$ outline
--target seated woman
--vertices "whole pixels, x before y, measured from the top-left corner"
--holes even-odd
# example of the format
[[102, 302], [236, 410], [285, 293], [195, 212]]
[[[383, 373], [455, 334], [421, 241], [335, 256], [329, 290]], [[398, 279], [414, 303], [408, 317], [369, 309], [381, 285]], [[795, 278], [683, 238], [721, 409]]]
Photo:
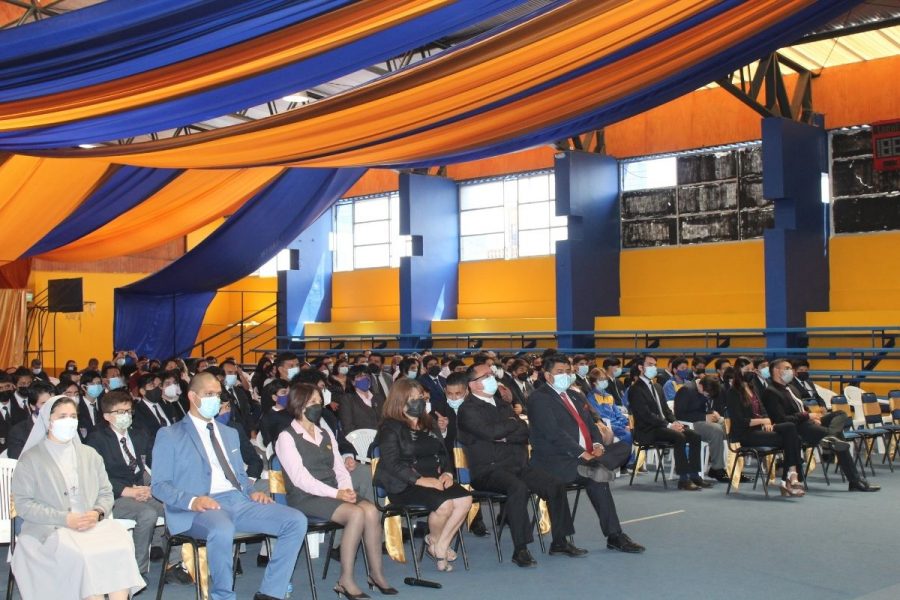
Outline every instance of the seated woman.
[[[607, 392], [609, 381], [608, 375], [604, 369], [598, 367], [591, 370], [587, 377], [593, 391], [586, 396], [589, 404], [601, 419], [607, 420], [616, 438], [630, 445], [632, 444], [633, 436], [628, 418], [621, 408], [615, 404], [615, 398]], [[632, 465], [631, 460], [627, 466], [622, 467], [623, 472]]]
[[339, 395], [351, 392], [352, 388], [348, 375], [350, 371], [350, 366], [346, 357], [340, 356], [332, 367], [332, 371], [328, 378], [326, 386], [331, 390], [333, 395]]
[[264, 385], [262, 397], [267, 403], [269, 408], [263, 411], [259, 426], [259, 431], [262, 436], [263, 445], [275, 444], [279, 435], [291, 422], [293, 418], [287, 408], [289, 397], [289, 390], [290, 384], [285, 380], [277, 378]]
[[318, 426], [324, 406], [319, 389], [311, 384], [302, 383], [292, 386], [287, 411], [295, 418], [278, 437], [275, 448], [285, 474], [288, 505], [310, 516], [329, 520], [344, 526], [341, 548], [341, 576], [334, 590], [339, 595], [346, 595], [349, 599], [368, 598], [355, 583], [353, 576], [357, 547], [363, 538], [370, 571], [369, 587], [377, 586], [383, 594], [397, 594], [396, 590], [389, 586], [384, 576], [381, 547], [382, 535], [380, 513], [374, 504], [361, 498], [353, 488], [351, 477], [338, 450], [338, 445], [332, 433]]
[[781, 496], [803, 497], [805, 493], [800, 477], [801, 451], [799, 435], [795, 424], [787, 422], [773, 425], [767, 414], [763, 405], [750, 384], [756, 376], [753, 370], [743, 374], [736, 372], [731, 388], [727, 394], [727, 410], [731, 422], [729, 440], [744, 446], [769, 446], [781, 448], [783, 452], [783, 467], [780, 488]]
[[420, 383], [410, 378], [399, 378], [392, 386], [383, 410], [383, 419], [376, 439], [381, 455], [373, 480], [386, 490], [391, 502], [423, 506], [431, 511], [428, 521], [430, 535], [426, 539], [429, 554], [435, 561], [439, 571], [451, 571], [453, 566], [448, 563], [456, 558], [448, 546], [466, 517], [472, 502], [471, 494], [454, 481], [453, 475], [449, 470], [450, 460], [441, 436], [431, 417], [425, 412], [424, 391]]
[[343, 433], [346, 435], [358, 429], [377, 429], [382, 413], [385, 398], [380, 394], [375, 394], [371, 391], [372, 379], [366, 366], [356, 365], [351, 368], [347, 377], [350, 391], [339, 398], [339, 416]]
[[102, 599], [106, 593], [111, 600], [123, 600], [146, 585], [138, 570], [131, 535], [119, 523], [107, 518], [114, 504], [113, 492], [102, 460], [95, 450], [82, 444], [77, 434], [77, 402], [65, 396], [55, 396], [43, 404], [13, 475], [11, 490], [17, 513], [23, 522], [11, 565], [24, 600], [52, 598], [56, 600]]

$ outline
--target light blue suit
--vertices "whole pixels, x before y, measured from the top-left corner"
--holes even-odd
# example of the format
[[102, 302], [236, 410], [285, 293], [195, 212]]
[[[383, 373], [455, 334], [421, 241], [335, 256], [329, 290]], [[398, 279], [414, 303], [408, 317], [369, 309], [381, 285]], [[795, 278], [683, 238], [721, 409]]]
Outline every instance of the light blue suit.
[[158, 431], [153, 449], [152, 495], [165, 504], [166, 522], [172, 534], [187, 533], [207, 540], [208, 565], [212, 579], [211, 600], [232, 600], [236, 598], [232, 588], [232, 545], [235, 532], [268, 534], [279, 537], [259, 591], [274, 598], [284, 598], [306, 533], [307, 521], [302, 513], [284, 505], [254, 503], [249, 496], [253, 490], [241, 458], [238, 433], [230, 427], [212, 421], [221, 437], [224, 451], [242, 489], [217, 494], [213, 496], [222, 509], [197, 512], [188, 509], [192, 498], [210, 495], [212, 466], [193, 422], [189, 416], [174, 424]]

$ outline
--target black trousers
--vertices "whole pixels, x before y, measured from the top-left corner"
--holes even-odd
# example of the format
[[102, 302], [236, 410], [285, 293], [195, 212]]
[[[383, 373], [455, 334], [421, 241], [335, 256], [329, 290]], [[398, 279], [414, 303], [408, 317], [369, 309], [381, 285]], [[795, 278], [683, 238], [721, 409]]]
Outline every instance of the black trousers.
[[530, 467], [526, 467], [517, 473], [507, 470], [495, 469], [472, 479], [473, 489], [507, 494], [504, 510], [515, 548], [520, 548], [533, 541], [532, 527], [527, 510], [531, 494], [534, 493], [547, 501], [552, 531], [553, 541], [564, 541], [566, 537], [575, 533], [564, 482], [542, 470]]
[[760, 429], [749, 431], [742, 436], [740, 440], [741, 445], [748, 446], [769, 446], [782, 448], [784, 457], [782, 472], [782, 479], [787, 480], [789, 467], [796, 467], [798, 478], [802, 479], [800, 438], [797, 427], [793, 422], [776, 423], [772, 432], [766, 432]]
[[650, 432], [641, 432], [636, 434], [637, 442], [658, 442], [662, 441], [671, 443], [673, 447], [676, 473], [680, 475], [699, 474], [701, 470], [701, 437], [691, 429], [685, 428], [681, 433], [672, 429], [659, 427]]
[[[802, 440], [808, 444], [814, 446], [818, 445], [824, 437], [835, 434], [832, 425], [836, 422], [841, 423], [838, 436], [842, 432], [843, 424], [847, 416], [843, 413], [830, 413], [822, 417], [822, 424], [818, 425], [811, 421], [801, 422], [797, 427], [798, 433]], [[839, 447], [832, 447], [835, 454], [838, 458], [839, 466], [848, 482], [853, 483], [861, 479], [849, 450], [849, 443], [845, 443]]]
[[586, 493], [598, 517], [602, 532], [605, 537], [617, 535], [622, 532], [614, 500], [611, 493], [609, 483], [604, 483], [598, 482], [579, 476], [575, 482], [586, 486]]

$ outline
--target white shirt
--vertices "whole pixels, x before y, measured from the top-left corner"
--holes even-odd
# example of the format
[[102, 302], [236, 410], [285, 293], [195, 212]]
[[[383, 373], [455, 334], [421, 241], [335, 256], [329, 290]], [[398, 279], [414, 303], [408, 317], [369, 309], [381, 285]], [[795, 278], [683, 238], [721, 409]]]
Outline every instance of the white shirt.
[[188, 415], [197, 431], [202, 443], [211, 467], [211, 478], [209, 495], [231, 491], [236, 489], [228, 480], [215, 454], [207, 427], [207, 423], [212, 422], [214, 425], [213, 430], [220, 446], [227, 456], [228, 450], [224, 443], [219, 430], [215, 425], [215, 421], [205, 421], [191, 414]]
[[[158, 419], [159, 415], [161, 415], [166, 425], [170, 425], [171, 423], [164, 410], [159, 405], [149, 401], [143, 399], [141, 400], [148, 409], [153, 416]], [[208, 432], [204, 431], [205, 435]]]
[[24, 410], [26, 408], [27, 400], [26, 398], [20, 396], [18, 392], [14, 393], [14, 397], [19, 406]]
[[[565, 403], [577, 414], [577, 409], [574, 404], [569, 398], [565, 392], [561, 393], [557, 392], [560, 396], [561, 400]], [[589, 445], [585, 439], [580, 427], [577, 427], [578, 431], [579, 445], [583, 448], [590, 448], [593, 444]]]
[[97, 414], [96, 412], [99, 407], [97, 406], [97, 402], [96, 398], [92, 404], [86, 397], [83, 400], [86, 406], [88, 413], [93, 425], [97, 425], [96, 420]]
[[[126, 465], [130, 462], [131, 459], [122, 447], [121, 441], [124, 436], [128, 449], [137, 462], [138, 459], [133, 444], [127, 431], [123, 434], [121, 433], [113, 427], [111, 429], [116, 436], [122, 456]], [[136, 473], [139, 469], [139, 463], [135, 471]]]

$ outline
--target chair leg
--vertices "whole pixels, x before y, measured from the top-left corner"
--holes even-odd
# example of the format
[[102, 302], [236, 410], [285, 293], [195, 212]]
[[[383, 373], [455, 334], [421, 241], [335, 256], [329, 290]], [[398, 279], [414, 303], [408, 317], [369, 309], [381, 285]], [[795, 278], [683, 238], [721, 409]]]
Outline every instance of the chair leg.
[[486, 502], [488, 508], [489, 518], [491, 522], [492, 532], [494, 540], [496, 552], [498, 558], [498, 562], [502, 563], [503, 561], [499, 535], [498, 535], [496, 519], [493, 500]]
[[[365, 572], [366, 574], [367, 580], [371, 577], [368, 557], [366, 552], [364, 543], [361, 540], [360, 545], [361, 550], [362, 548], [362, 554]], [[332, 543], [333, 545], [333, 540]]]
[[536, 529], [538, 537], [540, 549], [542, 554], [546, 553], [546, 548], [544, 539], [544, 535], [540, 530], [538, 522], [538, 516], [539, 510], [537, 497], [532, 493], [531, 498], [533, 516], [532, 523], [532, 527]]
[[[12, 600], [13, 594], [13, 589], [15, 584], [15, 580], [14, 576], [12, 572], [11, 564], [8, 565], [9, 570], [8, 574], [7, 583], [6, 600]], [[157, 598], [161, 597], [158, 594]], [[165, 574], [163, 571], [163, 575]]]
[[[762, 487], [765, 495], [768, 499], [768, 489], [769, 471], [767, 457], [763, 456], [764, 457], [758, 457], [757, 464], [757, 478], [761, 472], [762, 474]], [[754, 482], [754, 490], [755, 488], [756, 482]]]
[[574, 522], [578, 507], [580, 498], [581, 490], [580, 488], [576, 489], [576, 494], [575, 501], [573, 505], [573, 508], [571, 513], [573, 522]]
[[[167, 560], [163, 560], [160, 577], [159, 579], [156, 600], [161, 600], [165, 583]], [[166, 540], [164, 553], [164, 557], [168, 557], [172, 547], [171, 536], [166, 536]], [[12, 594], [12, 586], [9, 584], [7, 591], [7, 600], [11, 600]], [[10, 575], [12, 574], [10, 568]]]
[[[202, 600], [202, 580], [200, 572], [200, 565], [199, 548], [197, 544], [193, 542], [192, 547], [194, 558], [194, 576], [195, 584], [196, 600]], [[207, 578], [207, 586], [209, 586], [209, 578]]]
[[306, 561], [308, 576], [312, 599], [317, 600], [317, 591], [314, 573], [314, 569], [309, 549], [308, 537], [305, 537], [301, 551], [304, 553]]
[[331, 560], [331, 552], [334, 547], [334, 542], [336, 534], [336, 530], [332, 529], [330, 533], [328, 546], [325, 559], [324, 564], [322, 579], [324, 580], [326, 579]]
[[661, 474], [663, 481], [664, 489], [667, 489], [667, 477], [666, 477], [663, 465], [664, 464], [664, 460], [668, 453], [666, 449], [656, 448], [657, 458], [658, 464], [657, 475], [657, 479]]
[[630, 476], [629, 486], [633, 485], [634, 478], [637, 471], [638, 466], [641, 453], [643, 450], [643, 446], [638, 446], [635, 458], [634, 466], [632, 469], [631, 478]]
[[739, 456], [737, 453], [734, 453], [734, 458], [729, 478], [726, 490], [726, 495], [730, 494], [731, 489], [732, 487], [732, 483], [736, 469]]
[[414, 535], [414, 531], [409, 513], [408, 512], [403, 514], [408, 528], [410, 537], [409, 542], [414, 568], [416, 579], [421, 579], [420, 565], [419, 560], [415, 546]]
[[469, 564], [464, 538], [462, 532], [462, 526], [457, 531], [457, 536], [459, 551], [462, 555], [465, 570], [469, 571]]

